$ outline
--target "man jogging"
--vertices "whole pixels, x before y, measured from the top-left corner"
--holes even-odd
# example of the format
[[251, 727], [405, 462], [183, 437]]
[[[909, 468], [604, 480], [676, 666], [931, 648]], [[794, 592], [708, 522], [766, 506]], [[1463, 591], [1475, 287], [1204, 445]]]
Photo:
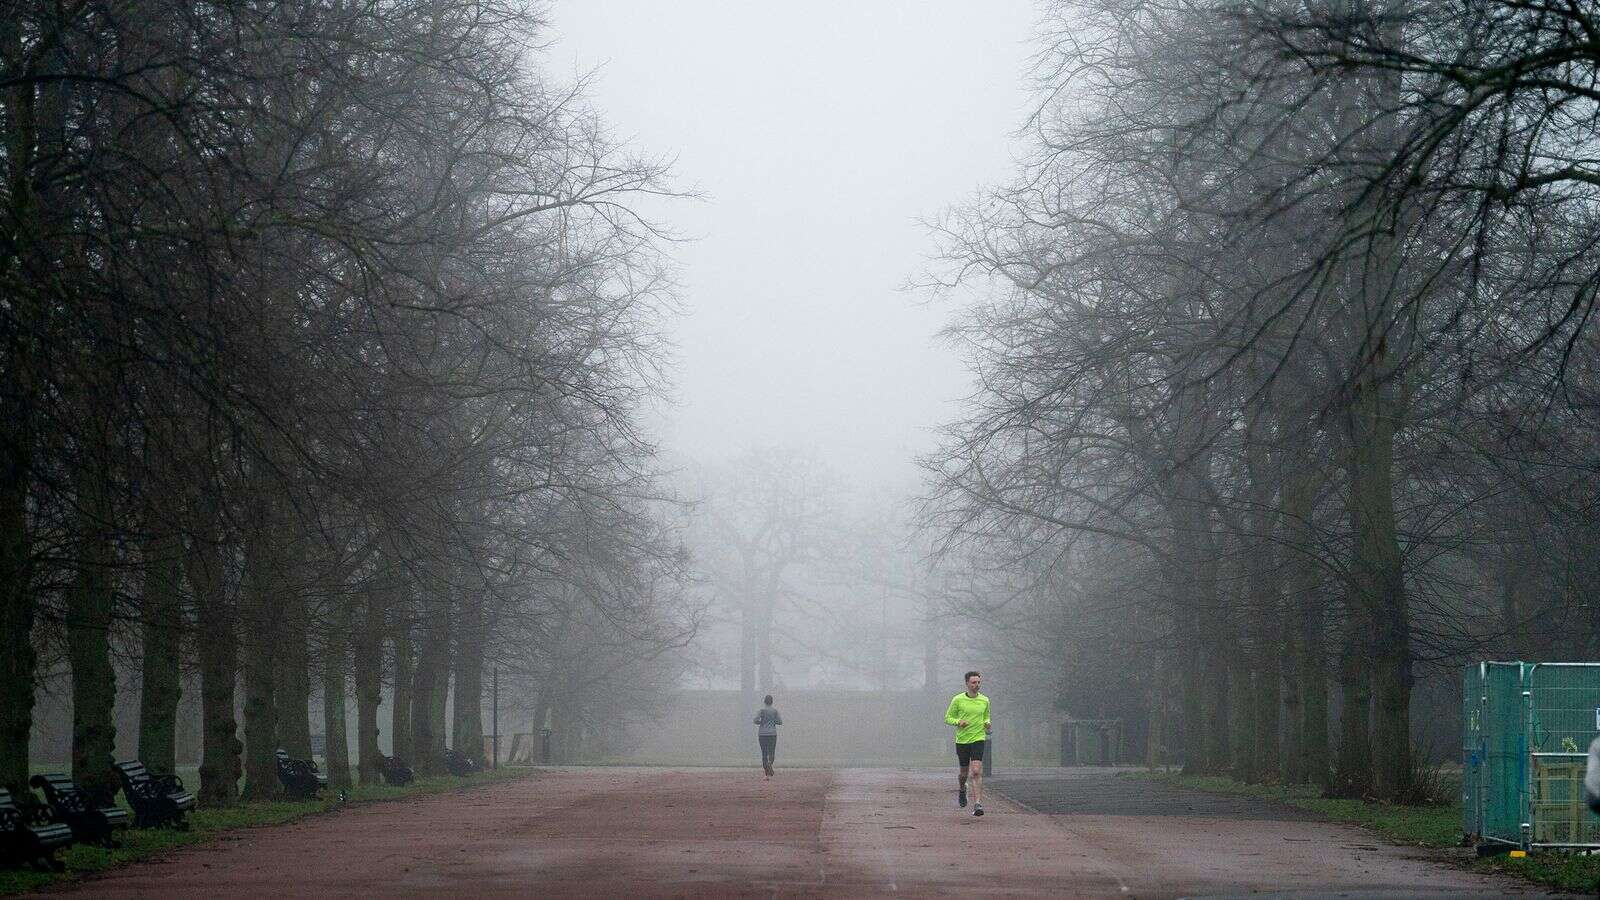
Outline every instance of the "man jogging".
[[775, 752], [777, 739], [777, 726], [783, 724], [781, 716], [773, 706], [774, 700], [771, 694], [764, 697], [764, 707], [757, 712], [754, 722], [758, 727], [758, 741], [760, 748], [764, 772], [769, 777], [774, 775]]
[[984, 812], [981, 802], [982, 763], [987, 740], [991, 727], [989, 698], [979, 692], [981, 677], [978, 671], [968, 671], [965, 676], [966, 690], [952, 698], [945, 717], [946, 724], [956, 727], [956, 750], [959, 766], [958, 806], [964, 808], [967, 804], [967, 787], [970, 777], [974, 803], [974, 816], [982, 816]]

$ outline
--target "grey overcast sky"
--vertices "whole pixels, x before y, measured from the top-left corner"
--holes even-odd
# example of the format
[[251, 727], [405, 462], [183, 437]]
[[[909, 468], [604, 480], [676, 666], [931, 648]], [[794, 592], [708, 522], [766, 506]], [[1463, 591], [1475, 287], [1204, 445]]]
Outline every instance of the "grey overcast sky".
[[559, 0], [550, 8], [556, 40], [548, 60], [556, 76], [598, 72], [589, 96], [621, 138], [652, 154], [673, 155], [679, 185], [704, 191], [706, 200], [674, 204], [663, 213], [671, 227], [695, 240], [672, 248], [688, 314], [672, 326], [678, 351], [675, 402], [658, 428], [668, 451], [712, 461], [754, 445], [804, 446], [860, 485], [911, 484], [914, 455], [933, 446], [932, 427], [948, 419], [967, 386], [959, 358], [934, 335], [952, 312], [900, 288], [924, 270], [933, 242], [919, 222], [1011, 173], [1015, 131], [1027, 108], [1026, 74], [1035, 7], [1027, 0]]

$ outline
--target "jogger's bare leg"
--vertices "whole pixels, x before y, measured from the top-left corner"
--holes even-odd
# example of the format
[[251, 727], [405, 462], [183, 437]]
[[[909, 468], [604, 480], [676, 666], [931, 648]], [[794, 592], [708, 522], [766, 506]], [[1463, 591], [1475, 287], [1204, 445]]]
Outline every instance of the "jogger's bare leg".
[[973, 802], [976, 805], [981, 804], [982, 798], [981, 786], [982, 780], [982, 766], [981, 762], [975, 761], [968, 767], [971, 769], [970, 777], [965, 780], [970, 780], [970, 789]]

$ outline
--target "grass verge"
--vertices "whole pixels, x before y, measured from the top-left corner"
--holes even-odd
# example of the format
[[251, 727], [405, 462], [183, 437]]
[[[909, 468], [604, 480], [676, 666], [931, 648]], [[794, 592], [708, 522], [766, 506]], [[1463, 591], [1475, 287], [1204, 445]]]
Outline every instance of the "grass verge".
[[[1206, 792], [1263, 799], [1318, 813], [1333, 821], [1365, 827], [1396, 843], [1439, 848], [1460, 846], [1462, 817], [1459, 803], [1434, 806], [1404, 806], [1364, 800], [1323, 798], [1314, 786], [1255, 785], [1242, 783], [1225, 777], [1187, 776], [1169, 773], [1139, 773], [1181, 787]], [[1600, 883], [1600, 855], [1587, 855], [1558, 851], [1544, 851], [1523, 858], [1495, 857], [1472, 861], [1476, 868], [1504, 873], [1566, 891], [1593, 892]]]
[[156, 829], [129, 829], [119, 835], [122, 847], [111, 849], [75, 845], [56, 854], [66, 864], [66, 872], [51, 873], [22, 869], [0, 869], [0, 895], [27, 892], [146, 859], [188, 845], [204, 842], [232, 830], [283, 824], [352, 804], [398, 800], [527, 776], [530, 770], [503, 768], [461, 778], [442, 776], [419, 779], [410, 786], [362, 785], [350, 789], [348, 802], [342, 803], [335, 799], [316, 801], [280, 801], [244, 804], [223, 808], [198, 809], [189, 814], [190, 830]]

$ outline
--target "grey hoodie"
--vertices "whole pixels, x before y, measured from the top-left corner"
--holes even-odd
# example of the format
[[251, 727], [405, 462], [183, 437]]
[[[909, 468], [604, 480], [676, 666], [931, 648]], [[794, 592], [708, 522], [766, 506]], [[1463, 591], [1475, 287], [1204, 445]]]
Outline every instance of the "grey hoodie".
[[754, 721], [759, 727], [758, 734], [764, 736], [777, 734], [777, 727], [783, 723], [780, 715], [774, 707], [763, 707], [756, 715]]

